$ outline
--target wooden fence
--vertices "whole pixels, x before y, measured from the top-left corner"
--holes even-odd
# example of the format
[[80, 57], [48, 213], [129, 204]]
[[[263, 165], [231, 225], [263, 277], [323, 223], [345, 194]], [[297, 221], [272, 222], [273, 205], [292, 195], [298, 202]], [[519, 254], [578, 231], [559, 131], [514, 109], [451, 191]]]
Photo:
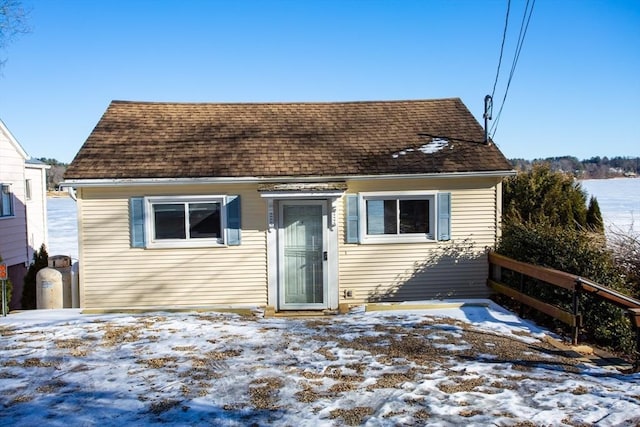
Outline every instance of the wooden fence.
[[[572, 341], [574, 345], [578, 343], [579, 330], [582, 324], [582, 316], [580, 306], [580, 294], [585, 293], [591, 294], [607, 302], [626, 310], [636, 334], [636, 369], [640, 368], [640, 301], [582, 277], [557, 270], [517, 261], [502, 255], [491, 252], [489, 256], [489, 277], [486, 284], [493, 290], [559, 320], [572, 327]], [[527, 295], [523, 287], [524, 277], [530, 277], [556, 287], [568, 290], [572, 297], [572, 310], [566, 310]], [[520, 286], [518, 290], [501, 282], [501, 274], [503, 268], [520, 274]]]

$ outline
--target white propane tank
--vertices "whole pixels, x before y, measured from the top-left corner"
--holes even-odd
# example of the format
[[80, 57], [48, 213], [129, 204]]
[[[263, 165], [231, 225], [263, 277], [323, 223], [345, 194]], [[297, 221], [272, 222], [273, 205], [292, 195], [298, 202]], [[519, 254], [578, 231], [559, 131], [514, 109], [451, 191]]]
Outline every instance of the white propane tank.
[[72, 293], [72, 272], [71, 257], [64, 255], [55, 255], [48, 258], [48, 267], [58, 270], [62, 275], [63, 306], [61, 308], [73, 308]]
[[52, 268], [43, 268], [36, 274], [36, 295], [37, 309], [59, 309], [63, 308], [63, 281], [62, 274], [58, 271]]

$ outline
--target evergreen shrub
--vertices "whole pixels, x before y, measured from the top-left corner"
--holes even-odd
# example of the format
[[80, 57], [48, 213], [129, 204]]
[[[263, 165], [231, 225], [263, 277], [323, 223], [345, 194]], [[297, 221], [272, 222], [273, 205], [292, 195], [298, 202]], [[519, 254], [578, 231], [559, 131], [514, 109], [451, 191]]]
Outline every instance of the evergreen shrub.
[[[596, 198], [590, 198], [588, 205], [586, 194], [572, 176], [559, 172], [553, 172], [548, 164], [537, 164], [529, 171], [505, 180], [503, 195], [504, 210], [502, 236], [497, 247], [497, 252], [514, 259], [571, 273], [632, 296], [637, 296], [640, 284], [633, 285], [633, 272], [638, 271], [633, 262], [639, 258], [628, 251], [621, 257], [621, 250], [613, 251], [608, 248], [600, 209]], [[583, 293], [581, 299], [581, 312], [583, 316], [583, 333], [591, 340], [598, 344], [631, 353], [634, 349], [634, 334], [625, 311], [592, 295]], [[502, 278], [504, 282], [518, 290], [521, 286], [526, 294], [566, 310], [572, 310], [572, 292], [529, 278], [523, 278], [518, 274], [505, 271]], [[532, 310], [527, 311], [537, 321], [552, 324], [569, 332], [569, 327]], [[517, 308], [520, 303], [515, 303], [506, 298], [499, 300]], [[626, 248], [632, 247], [627, 239], [622, 246]], [[620, 263], [620, 258], [626, 259], [625, 263]]]
[[33, 260], [24, 278], [23, 285], [23, 293], [21, 303], [23, 309], [37, 309], [36, 290], [36, 274], [42, 269], [48, 267], [48, 254], [44, 243], [40, 248], [40, 249], [34, 252], [33, 256]]

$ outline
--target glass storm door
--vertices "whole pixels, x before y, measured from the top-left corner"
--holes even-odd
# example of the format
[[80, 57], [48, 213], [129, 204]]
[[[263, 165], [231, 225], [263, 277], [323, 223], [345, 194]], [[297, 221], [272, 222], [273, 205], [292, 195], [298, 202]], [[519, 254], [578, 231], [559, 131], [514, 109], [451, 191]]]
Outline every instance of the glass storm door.
[[279, 271], [279, 301], [281, 309], [318, 309], [327, 307], [327, 275], [325, 270], [326, 246], [326, 203], [322, 201], [284, 201], [280, 203], [279, 252], [280, 258]]

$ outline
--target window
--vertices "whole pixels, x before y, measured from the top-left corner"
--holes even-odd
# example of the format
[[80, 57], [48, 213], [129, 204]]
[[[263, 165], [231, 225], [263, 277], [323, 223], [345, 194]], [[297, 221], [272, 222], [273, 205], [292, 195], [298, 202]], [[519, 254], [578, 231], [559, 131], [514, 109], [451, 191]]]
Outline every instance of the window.
[[11, 186], [8, 184], [0, 184], [0, 217], [10, 217], [14, 215], [13, 202], [13, 196], [11, 190]]
[[387, 235], [410, 234], [419, 234], [428, 235], [430, 232], [430, 224], [429, 211], [430, 199], [366, 199], [367, 235]]
[[196, 247], [230, 245], [240, 245], [240, 223], [239, 196], [193, 196], [132, 198], [130, 205], [130, 219], [131, 247], [159, 248], [166, 247]]
[[363, 235], [365, 240], [373, 241], [406, 240], [433, 240], [434, 208], [434, 194], [408, 195], [403, 196], [389, 195], [363, 195], [365, 224], [364, 225], [365, 231]]
[[32, 198], [32, 180], [30, 179], [26, 179], [25, 182], [25, 196], [26, 200], [31, 200]]
[[359, 195], [346, 195], [346, 235], [347, 243], [386, 243], [419, 242], [442, 240], [449, 240], [450, 218], [450, 193], [438, 192], [417, 192], [410, 191], [395, 193], [363, 193]]

